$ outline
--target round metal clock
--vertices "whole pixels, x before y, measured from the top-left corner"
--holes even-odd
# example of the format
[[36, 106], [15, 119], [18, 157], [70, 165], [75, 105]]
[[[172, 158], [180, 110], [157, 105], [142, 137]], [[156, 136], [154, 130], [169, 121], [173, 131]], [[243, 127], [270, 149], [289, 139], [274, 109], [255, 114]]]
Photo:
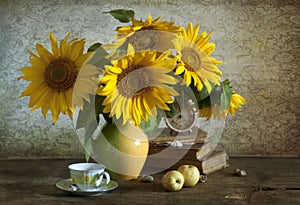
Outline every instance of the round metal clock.
[[194, 104], [191, 100], [184, 104], [184, 105], [180, 112], [173, 117], [171, 118], [165, 118], [167, 126], [172, 130], [176, 132], [182, 133], [185, 132], [192, 132], [192, 129], [196, 123], [197, 119], [197, 110]]

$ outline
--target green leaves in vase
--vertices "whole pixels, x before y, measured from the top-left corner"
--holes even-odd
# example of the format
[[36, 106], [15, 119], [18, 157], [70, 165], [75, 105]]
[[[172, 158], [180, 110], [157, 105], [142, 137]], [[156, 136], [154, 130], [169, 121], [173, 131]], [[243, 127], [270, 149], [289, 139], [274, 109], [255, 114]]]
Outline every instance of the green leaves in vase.
[[117, 10], [112, 10], [108, 12], [104, 12], [102, 13], [107, 13], [111, 14], [114, 18], [118, 20], [122, 23], [127, 23], [131, 21], [131, 18], [134, 18], [135, 12], [132, 10], [116, 9]]

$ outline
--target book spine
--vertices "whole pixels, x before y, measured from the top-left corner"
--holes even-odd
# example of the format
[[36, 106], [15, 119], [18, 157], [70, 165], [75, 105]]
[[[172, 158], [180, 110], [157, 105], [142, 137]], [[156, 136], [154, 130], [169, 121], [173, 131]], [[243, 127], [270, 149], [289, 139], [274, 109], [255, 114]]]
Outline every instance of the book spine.
[[229, 162], [228, 157], [226, 153], [224, 153], [222, 154], [214, 157], [208, 158], [208, 159], [201, 162], [200, 171], [201, 173], [205, 174], [209, 174], [216, 171], [220, 170], [229, 166]]

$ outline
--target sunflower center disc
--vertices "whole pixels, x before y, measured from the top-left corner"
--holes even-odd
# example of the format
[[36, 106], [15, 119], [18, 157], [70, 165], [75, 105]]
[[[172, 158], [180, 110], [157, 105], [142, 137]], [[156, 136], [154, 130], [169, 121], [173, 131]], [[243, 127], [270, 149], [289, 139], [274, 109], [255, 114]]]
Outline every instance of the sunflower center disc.
[[198, 54], [195, 50], [191, 49], [185, 49], [183, 50], [182, 51], [182, 58], [185, 64], [187, 64], [187, 69], [191, 71], [196, 71], [200, 70], [201, 66], [201, 63], [200, 54]]
[[69, 61], [71, 60], [59, 58], [54, 60], [47, 65], [45, 69], [44, 75], [44, 79], [48, 87], [49, 87], [58, 92], [60, 92], [65, 91], [74, 86], [78, 73], [77, 69], [74, 63], [75, 62]]
[[137, 48], [146, 48], [150, 47], [152, 41], [151, 37], [147, 36], [144, 38], [140, 39], [137, 43]]
[[57, 66], [59, 67], [54, 67], [50, 70], [49, 74], [50, 72], [50, 78], [51, 78], [53, 82], [57, 82], [59, 83], [64, 81], [67, 76], [67, 71], [65, 67], [63, 67]]
[[190, 55], [189, 54], [187, 61], [188, 59], [188, 63], [193, 64], [197, 61], [196, 60], [194, 56]]
[[158, 39], [158, 35], [156, 31], [154, 30], [140, 30], [130, 37], [128, 38], [127, 42], [128, 44], [132, 44], [136, 52], [137, 51], [138, 51], [150, 49], [155, 49]]
[[144, 80], [140, 78], [142, 77], [135, 75], [130, 75], [129, 77], [128, 75], [127, 84], [130, 89], [138, 91], [138, 90], [142, 88], [143, 81]]
[[131, 68], [136, 70], [129, 71], [129, 72], [125, 74], [127, 76], [122, 76], [119, 80], [117, 87], [120, 93], [124, 96], [128, 98], [132, 98], [134, 96], [139, 94], [143, 92], [143, 90], [147, 88], [149, 85], [149, 79], [145, 70], [138, 70], [138, 68]]

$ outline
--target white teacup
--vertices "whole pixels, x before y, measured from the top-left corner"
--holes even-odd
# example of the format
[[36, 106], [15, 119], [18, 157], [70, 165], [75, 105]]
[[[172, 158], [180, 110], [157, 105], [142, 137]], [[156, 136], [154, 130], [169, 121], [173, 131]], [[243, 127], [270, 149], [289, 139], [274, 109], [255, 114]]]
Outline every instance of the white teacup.
[[72, 181], [72, 184], [76, 185], [76, 186], [79, 190], [88, 191], [95, 190], [105, 183], [102, 183], [103, 178], [103, 174], [104, 175], [106, 179], [105, 184], [108, 184], [110, 181], [110, 176], [107, 172], [103, 171], [105, 170], [105, 166], [101, 164], [93, 163], [76, 163], [68, 166], [70, 173]]

